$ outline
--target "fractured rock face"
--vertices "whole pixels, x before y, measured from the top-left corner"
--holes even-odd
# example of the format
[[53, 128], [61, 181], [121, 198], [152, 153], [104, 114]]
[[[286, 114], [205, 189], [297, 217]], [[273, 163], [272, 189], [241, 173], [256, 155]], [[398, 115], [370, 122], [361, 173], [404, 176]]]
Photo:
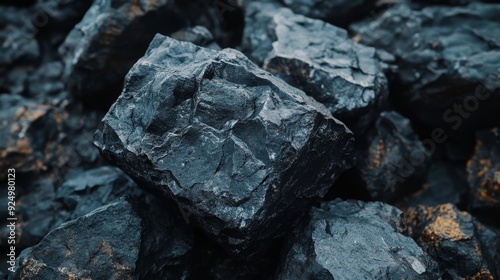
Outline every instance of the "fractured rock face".
[[363, 46], [352, 41], [345, 30], [323, 22], [295, 14], [287, 8], [276, 8], [274, 4], [256, 2], [250, 5], [247, 11], [244, 42], [244, 48], [252, 59], [262, 65], [264, 69], [283, 79], [288, 83], [301, 89], [327, 107], [333, 115], [343, 121], [356, 132], [362, 132], [376, 116], [378, 111], [384, 104], [388, 95], [387, 81], [380, 63], [376, 57], [376, 52], [374, 48]]
[[468, 162], [467, 167], [468, 181], [471, 188], [471, 192], [469, 198], [469, 206], [471, 211], [480, 213], [488, 216], [499, 225], [498, 218], [500, 214], [500, 132], [498, 128], [487, 131], [481, 131], [476, 134], [477, 140], [474, 154]]
[[431, 127], [441, 127], [456, 133], [499, 124], [498, 111], [500, 101], [500, 22], [497, 17], [500, 12], [500, 4], [473, 3], [463, 7], [432, 6], [419, 10], [412, 10], [408, 5], [402, 4], [388, 10], [374, 21], [368, 21], [351, 26], [353, 31], [358, 34], [361, 43], [382, 49], [395, 55], [398, 64], [397, 79], [404, 89], [401, 93], [394, 94], [394, 98], [400, 104], [400, 108]]
[[89, 214], [66, 223], [51, 232], [37, 245], [23, 251], [18, 259], [16, 272], [10, 279], [66, 279], [70, 278], [79, 279], [183, 279], [188, 276], [191, 251], [191, 236], [183, 225], [155, 200], [149, 202], [133, 199], [129, 199], [112, 203], [97, 209]]
[[427, 252], [437, 260], [444, 274], [442, 278], [449, 279], [497, 279], [498, 275], [498, 258], [500, 255], [500, 241], [499, 236], [479, 223], [469, 214], [461, 211], [451, 204], [443, 204], [436, 206], [420, 206], [408, 208], [404, 212], [403, 222], [405, 225], [405, 231], [409, 235]]
[[[156, 33], [169, 34], [179, 29], [187, 24], [187, 19], [177, 8], [174, 0], [148, 0], [132, 1], [110, 0], [95, 1], [82, 20], [70, 33], [59, 50], [65, 61], [65, 74], [71, 93], [95, 105], [97, 94], [102, 93], [98, 102], [102, 103], [104, 98], [111, 100], [118, 94], [124, 77], [130, 68], [144, 53], [149, 43]], [[117, 92], [112, 94], [117, 87]]]
[[426, 168], [429, 161], [429, 156], [428, 152], [411, 127], [410, 120], [393, 111], [381, 113], [374, 127], [368, 131], [363, 144], [365, 146], [357, 158], [358, 163], [356, 168], [359, 168], [361, 184], [365, 186], [371, 197], [376, 200], [389, 201], [396, 199], [415, 190], [420, 185], [419, 178], [425, 175]]
[[267, 243], [281, 235], [292, 219], [303, 212], [303, 208], [312, 198], [324, 195], [337, 176], [350, 165], [352, 134], [343, 124], [332, 117], [325, 107], [303, 93], [257, 67], [238, 51], [227, 49], [220, 51], [200, 48], [192, 44], [157, 35], [145, 55], [132, 69], [127, 76], [124, 91], [103, 120], [95, 134], [95, 142], [104, 156], [153, 190], [171, 198], [193, 215], [198, 224], [229, 251], [247, 256], [265, 249]]
[[313, 208], [310, 213], [311, 219], [305, 226], [295, 229], [285, 249], [284, 258], [277, 279], [289, 280], [296, 279], [393, 279], [439, 279], [437, 264], [411, 239], [398, 232], [401, 221], [400, 217], [401, 211], [394, 207], [380, 202], [367, 203], [359, 201], [348, 201], [336, 200], [325, 204], [318, 208]]

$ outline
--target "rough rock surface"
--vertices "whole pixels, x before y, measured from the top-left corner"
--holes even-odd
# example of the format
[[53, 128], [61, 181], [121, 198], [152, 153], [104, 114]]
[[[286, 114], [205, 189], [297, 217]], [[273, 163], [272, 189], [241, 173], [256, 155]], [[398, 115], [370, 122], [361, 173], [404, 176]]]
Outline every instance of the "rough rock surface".
[[469, 198], [469, 208], [474, 212], [479, 212], [488, 217], [498, 225], [500, 225], [498, 218], [500, 214], [500, 132], [498, 128], [487, 131], [481, 131], [476, 134], [477, 140], [474, 154], [467, 164], [467, 168], [468, 180], [471, 190]]
[[337, 176], [351, 164], [352, 133], [340, 122], [333, 118], [325, 107], [303, 93], [255, 66], [240, 52], [229, 49], [218, 51], [200, 48], [192, 44], [157, 35], [145, 55], [131, 70], [127, 76], [124, 91], [100, 124], [95, 136], [95, 143], [109, 160], [120, 167], [128, 174], [175, 201], [193, 215], [202, 228], [233, 253], [249, 256], [265, 248], [268, 242], [283, 234], [291, 219], [302, 213], [305, 205], [313, 198], [324, 195]]
[[429, 160], [429, 156], [428, 152], [411, 127], [410, 120], [393, 111], [381, 113], [375, 124], [375, 126], [369, 130], [363, 140], [366, 143], [360, 143], [363, 147], [357, 157], [357, 163], [356, 167], [359, 171], [359, 183], [365, 186], [372, 199], [387, 201], [392, 201], [412, 192], [416, 190], [421, 184], [420, 180], [425, 174]]
[[399, 232], [401, 219], [400, 218], [401, 211], [396, 208], [380, 202], [369, 202], [336, 200], [324, 204], [319, 208], [313, 208], [310, 213], [311, 219], [305, 226], [295, 229], [289, 242], [286, 246], [284, 258], [277, 279], [322, 279], [435, 279], [439, 277], [437, 265], [411, 238], [405, 236]]
[[406, 233], [416, 240], [419, 245], [437, 260], [442, 270], [444, 279], [498, 279], [498, 263], [500, 259], [500, 240], [498, 235], [477, 222], [469, 213], [461, 211], [451, 204], [444, 204], [436, 206], [420, 206], [409, 208], [404, 211], [403, 221]]
[[66, 223], [49, 233], [38, 245], [24, 250], [18, 258], [16, 272], [9, 279], [161, 279], [184, 279], [189, 276], [189, 269], [192, 239], [189, 233], [181, 221], [175, 219], [172, 213], [160, 205], [158, 201], [144, 201], [133, 199], [129, 199], [112, 203], [97, 209], [89, 214]]
[[380, 63], [376, 56], [376, 49], [358, 44], [351, 40], [345, 30], [317, 20], [294, 14], [289, 8], [275, 8], [274, 4], [257, 2], [248, 6], [247, 11], [243, 47], [250, 57], [268, 71], [283, 79], [288, 83], [301, 89], [327, 107], [333, 115], [343, 121], [356, 132], [358, 130], [363, 131], [377, 115], [378, 111], [384, 104], [388, 95], [388, 88], [387, 81]]
[[[41, 103], [15, 95], [0, 95], [0, 114], [1, 118], [0, 129], [0, 169], [16, 168], [16, 173], [25, 174], [36, 174], [47, 171], [51, 171], [57, 182], [67, 170], [77, 166], [93, 165], [98, 166], [101, 161], [98, 150], [92, 144], [92, 133], [102, 115], [96, 112], [87, 112], [77, 105], [65, 103], [61, 104]], [[7, 175], [1, 173], [0, 178]]]
[[500, 13], [500, 4], [488, 4], [477, 2], [464, 7], [432, 6], [419, 10], [411, 10], [407, 4], [398, 5], [388, 10], [375, 20], [353, 25], [352, 28], [362, 43], [386, 50], [396, 56], [398, 63], [397, 79], [404, 89], [394, 94], [394, 99], [399, 102], [401, 110], [407, 111], [411, 116], [432, 127], [442, 127], [452, 132], [469, 130], [499, 124], [498, 109], [500, 101], [500, 24], [498, 17]]
[[124, 77], [133, 64], [143, 55], [149, 43], [156, 33], [169, 34], [187, 25], [188, 19], [179, 9], [174, 0], [147, 0], [133, 1], [111, 0], [96, 0], [82, 20], [70, 33], [59, 50], [65, 61], [65, 76], [71, 93], [82, 98], [91, 105], [103, 105], [96, 104], [96, 97], [100, 96], [100, 103], [113, 100], [119, 93]]

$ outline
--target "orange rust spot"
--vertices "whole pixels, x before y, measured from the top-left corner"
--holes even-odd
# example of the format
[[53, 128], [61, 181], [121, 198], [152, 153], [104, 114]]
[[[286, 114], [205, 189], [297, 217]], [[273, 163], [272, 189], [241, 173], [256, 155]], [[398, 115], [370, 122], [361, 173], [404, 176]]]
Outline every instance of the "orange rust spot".
[[355, 42], [358, 43], [362, 40], [362, 36], [359, 34], [355, 36], [351, 39]]

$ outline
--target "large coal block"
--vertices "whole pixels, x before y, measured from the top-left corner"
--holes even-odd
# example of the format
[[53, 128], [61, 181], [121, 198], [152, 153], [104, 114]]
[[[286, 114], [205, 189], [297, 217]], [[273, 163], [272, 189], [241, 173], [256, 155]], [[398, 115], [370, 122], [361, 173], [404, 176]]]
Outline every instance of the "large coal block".
[[411, 236], [427, 252], [436, 259], [442, 270], [444, 279], [497, 279], [499, 271], [498, 263], [500, 255], [500, 248], [499, 235], [476, 221], [469, 213], [461, 211], [451, 204], [444, 204], [436, 206], [418, 206], [405, 209], [403, 217], [403, 222], [405, 226], [405, 233]]
[[[81, 97], [90, 106], [107, 108], [108, 103], [112, 103], [120, 91], [125, 76], [135, 62], [142, 56], [156, 33], [170, 34], [188, 25], [191, 17], [195, 17], [202, 8], [191, 5], [182, 5], [173, 0], [149, 0], [133, 1], [111, 0], [95, 1], [82, 20], [69, 34], [59, 50], [65, 61], [65, 74], [70, 92], [76, 96]], [[183, 8], [189, 8], [189, 16]]]
[[310, 221], [294, 230], [288, 243], [285, 247], [285, 253], [277, 279], [315, 279], [319, 280], [330, 279], [437, 279], [439, 275], [438, 264], [410, 238], [400, 233], [401, 217], [401, 211], [394, 207], [380, 202], [343, 201], [338, 199], [324, 204], [319, 208], [312, 208]]
[[500, 226], [498, 215], [500, 215], [500, 132], [498, 128], [492, 130], [476, 132], [477, 137], [475, 150], [472, 158], [468, 161], [467, 166], [468, 181], [471, 189], [468, 204], [471, 211], [485, 217], [489, 221], [495, 223]]
[[429, 153], [413, 130], [409, 119], [404, 117], [398, 113], [393, 111], [387, 111], [380, 114], [374, 126], [369, 130], [361, 141], [357, 159], [355, 181], [366, 189], [372, 199], [384, 201], [394, 201], [418, 189], [421, 185], [426, 172], [429, 161]]
[[136, 63], [127, 76], [123, 93], [102, 121], [95, 135], [95, 142], [104, 156], [153, 190], [173, 199], [183, 208], [190, 212], [205, 231], [233, 253], [248, 256], [264, 249], [272, 239], [282, 234], [293, 218], [302, 213], [311, 198], [323, 196], [339, 174], [351, 165], [352, 133], [345, 125], [333, 118], [326, 108], [301, 92], [254, 65], [240, 52], [230, 49], [218, 51], [198, 47], [192, 44], [157, 35], [143, 58]]
[[11, 274], [9, 279], [147, 279], [183, 279], [189, 276], [192, 246], [191, 235], [181, 220], [176, 219], [174, 215], [161, 205], [161, 202], [150, 197], [146, 200], [133, 199], [121, 200], [102, 207], [82, 217], [63, 224], [51, 232], [37, 245], [23, 251], [17, 261], [15, 274]]
[[399, 68], [396, 76], [402, 90], [393, 95], [400, 109], [405, 111], [413, 118], [431, 127], [441, 127], [459, 138], [463, 138], [463, 133], [483, 127], [487, 128], [499, 124], [498, 111], [500, 104], [500, 37], [499, 4], [474, 3], [461, 7], [431, 6], [416, 11], [404, 4], [398, 5], [388, 10], [375, 20], [354, 24], [352, 28], [362, 43], [386, 50], [396, 56]]
[[248, 6], [247, 11], [243, 47], [249, 57], [268, 71], [283, 79], [288, 83], [299, 88], [326, 106], [334, 116], [346, 123], [353, 131], [362, 133], [376, 116], [385, 102], [388, 95], [388, 83], [374, 48], [363, 46], [352, 41], [345, 30], [318, 20], [307, 18], [301, 15], [294, 14], [290, 9], [277, 7], [273, 4], [256, 2]]

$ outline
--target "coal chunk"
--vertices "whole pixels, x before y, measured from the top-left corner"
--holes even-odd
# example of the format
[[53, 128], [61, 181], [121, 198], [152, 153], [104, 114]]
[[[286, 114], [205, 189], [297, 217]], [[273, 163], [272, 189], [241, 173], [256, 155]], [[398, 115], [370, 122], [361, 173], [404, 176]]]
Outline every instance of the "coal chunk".
[[352, 133], [344, 124], [333, 118], [326, 108], [301, 92], [254, 65], [240, 52], [230, 49], [218, 51], [198, 47], [192, 44], [157, 35], [143, 58], [132, 69], [127, 76], [123, 92], [101, 123], [95, 135], [95, 143], [105, 157], [150, 189], [173, 199], [192, 216], [206, 232], [233, 253], [248, 257], [266, 248], [266, 244], [283, 233], [291, 220], [301, 213], [312, 198], [323, 196], [339, 174], [351, 165]]
[[490, 220], [499, 226], [498, 217], [500, 213], [500, 132], [498, 128], [491, 129], [491, 130], [476, 132], [476, 144], [474, 154], [467, 164], [467, 174], [469, 185], [471, 189], [468, 202], [469, 207], [472, 211], [485, 216]]
[[16, 262], [16, 271], [10, 279], [66, 279], [70, 278], [87, 279], [181, 279], [189, 276], [189, 268], [192, 242], [190, 233], [180, 221], [175, 219], [174, 214], [168, 211], [156, 200], [145, 201], [134, 199], [128, 199], [112, 203], [97, 209], [89, 214], [66, 223], [51, 232], [37, 245], [23, 251]]
[[[156, 33], [169, 34], [187, 25], [189, 21], [186, 15], [180, 11], [174, 0], [154, 0], [134, 1], [107, 0], [103, 1], [95, 1], [83, 18], [68, 35], [59, 50], [65, 62], [65, 77], [67, 81], [69, 91], [76, 96], [81, 97], [89, 105], [101, 107], [114, 100], [119, 93], [125, 76], [132, 66], [144, 53], [149, 43]], [[99, 102], [95, 101], [99, 95]]]
[[440, 127], [459, 138], [466, 132], [498, 125], [499, 121], [497, 109], [500, 105], [500, 82], [498, 78], [500, 66], [500, 22], [498, 18], [500, 11], [500, 4], [478, 3], [458, 7], [440, 6], [431, 6], [418, 10], [413, 10], [406, 4], [398, 5], [388, 10], [375, 20], [352, 25], [352, 30], [357, 33], [361, 43], [385, 50], [395, 55], [399, 69], [397, 73], [397, 81], [401, 88], [393, 96], [400, 109], [406, 111], [413, 118], [431, 127]]
[[285, 251], [284, 258], [277, 279], [406, 279], [439, 279], [438, 268], [434, 260], [426, 253], [410, 238], [400, 233], [401, 211], [389, 205], [379, 202], [343, 201], [339, 199], [326, 203], [319, 208], [313, 208], [310, 213], [311, 219], [305, 225], [294, 230]]
[[288, 83], [299, 88], [326, 106], [334, 116], [346, 123], [355, 132], [363, 132], [374, 119], [384, 104], [388, 95], [388, 83], [374, 48], [363, 46], [352, 41], [345, 30], [323, 22], [295, 14], [288, 8], [276, 8], [273, 4], [256, 2], [248, 6], [247, 11], [244, 42], [244, 48], [251, 58], [268, 71], [283, 79]]
[[370, 129], [361, 141], [363, 142], [357, 156], [356, 175], [360, 184], [364, 186], [372, 199], [387, 201], [394, 201], [416, 190], [420, 187], [426, 172], [429, 161], [429, 153], [413, 130], [411, 124], [410, 120], [393, 111], [387, 111], [380, 114], [373, 128]]
[[476, 221], [469, 213], [461, 211], [452, 204], [443, 204], [436, 206], [418, 206], [405, 209], [403, 219], [405, 226], [405, 232], [413, 238], [427, 252], [436, 259], [442, 270], [444, 279], [498, 279], [498, 274], [499, 240], [499, 236]]

